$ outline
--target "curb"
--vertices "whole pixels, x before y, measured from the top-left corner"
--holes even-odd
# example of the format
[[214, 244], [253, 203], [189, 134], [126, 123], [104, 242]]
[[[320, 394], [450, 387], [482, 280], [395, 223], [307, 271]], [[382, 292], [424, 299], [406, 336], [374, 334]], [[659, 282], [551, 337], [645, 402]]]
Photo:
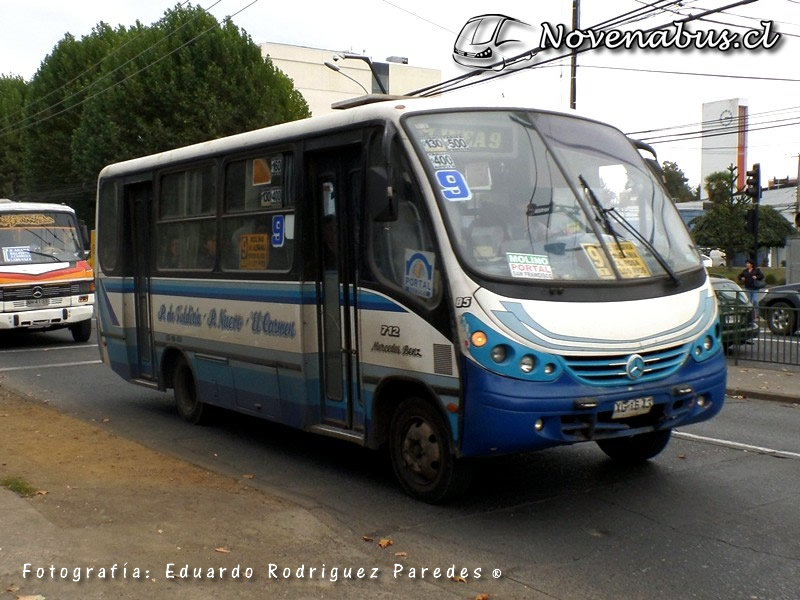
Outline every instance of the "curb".
[[800, 404], [800, 396], [794, 395], [775, 393], [764, 391], [759, 391], [736, 388], [726, 388], [726, 396], [767, 401], [779, 402], [793, 404]]

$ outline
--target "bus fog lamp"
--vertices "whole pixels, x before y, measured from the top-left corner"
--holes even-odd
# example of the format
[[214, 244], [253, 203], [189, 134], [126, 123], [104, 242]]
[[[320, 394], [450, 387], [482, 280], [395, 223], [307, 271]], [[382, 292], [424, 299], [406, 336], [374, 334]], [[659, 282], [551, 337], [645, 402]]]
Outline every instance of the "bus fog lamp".
[[485, 333], [481, 331], [476, 331], [471, 335], [470, 340], [471, 344], [476, 347], [480, 347], [484, 346], [487, 342], [487, 337]]
[[705, 407], [707, 403], [707, 399], [705, 395], [700, 395], [697, 400], [697, 406], [701, 408]]
[[502, 345], [497, 345], [492, 348], [491, 353], [491, 357], [493, 361], [497, 363], [501, 363], [506, 360], [508, 354], [506, 346]]
[[543, 420], [540, 418], [535, 421], [534, 427], [535, 431], [539, 432], [543, 430], [544, 426]]
[[526, 355], [521, 358], [520, 363], [520, 367], [521, 371], [527, 374], [532, 372], [536, 365], [536, 361], [534, 357], [530, 355]]
[[710, 350], [713, 346], [713, 340], [710, 336], [706, 336], [704, 339], [703, 343], [703, 347], [706, 351]]
[[549, 363], [544, 366], [544, 373], [548, 375], [552, 374], [555, 370], [556, 368], [554, 364], [550, 363]]
[[696, 346], [694, 350], [694, 354], [699, 357], [702, 353], [702, 349], [700, 346]]

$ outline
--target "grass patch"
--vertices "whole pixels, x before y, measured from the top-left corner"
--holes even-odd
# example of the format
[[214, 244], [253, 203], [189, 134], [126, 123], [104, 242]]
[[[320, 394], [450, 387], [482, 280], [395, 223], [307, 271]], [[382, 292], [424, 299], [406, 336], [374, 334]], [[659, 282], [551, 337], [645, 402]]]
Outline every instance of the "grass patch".
[[35, 495], [38, 490], [21, 477], [14, 476], [10, 476], [0, 479], [0, 486], [1, 486], [23, 497], [29, 497]]

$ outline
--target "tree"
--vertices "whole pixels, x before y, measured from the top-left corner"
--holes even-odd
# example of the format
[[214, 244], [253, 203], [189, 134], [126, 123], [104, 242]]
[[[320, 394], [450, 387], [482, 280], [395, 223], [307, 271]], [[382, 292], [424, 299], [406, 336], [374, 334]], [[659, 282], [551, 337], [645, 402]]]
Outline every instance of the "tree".
[[665, 161], [662, 166], [666, 188], [671, 198], [676, 202], [687, 202], [695, 199], [695, 196], [688, 184], [688, 179], [675, 162]]
[[112, 28], [100, 22], [90, 34], [78, 41], [68, 33], [45, 59], [31, 83], [27, 107], [25, 177], [32, 197], [70, 203], [86, 221], [94, 218], [94, 188], [98, 173], [106, 164], [269, 125], [309, 116], [308, 106], [287, 77], [261, 56], [259, 47], [228, 19], [221, 24], [203, 9], [186, 4], [167, 11], [162, 19], [153, 25]]
[[14, 198], [23, 188], [23, 153], [22, 132], [19, 125], [23, 117], [24, 105], [27, 92], [27, 85], [21, 77], [15, 76], [0, 76], [0, 197]]
[[[759, 248], [785, 247], [786, 242], [786, 238], [795, 232], [793, 225], [775, 209], [771, 206], [759, 205], [758, 222], [758, 232]], [[751, 240], [750, 249], [752, 249], [752, 238]]]
[[712, 207], [705, 214], [695, 219], [693, 233], [696, 243], [700, 246], [723, 248], [730, 261], [736, 253], [747, 251], [752, 244], [752, 237], [748, 238], [746, 234], [746, 214], [750, 207], [749, 199], [745, 196], [733, 194], [731, 173], [722, 171], [713, 173], [706, 177], [705, 188]]

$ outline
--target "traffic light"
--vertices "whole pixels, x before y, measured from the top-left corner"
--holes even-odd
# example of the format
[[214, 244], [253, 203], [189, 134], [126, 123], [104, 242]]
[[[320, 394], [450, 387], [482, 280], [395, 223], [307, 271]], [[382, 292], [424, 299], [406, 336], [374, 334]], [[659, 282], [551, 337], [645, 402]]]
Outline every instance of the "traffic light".
[[760, 163], [755, 163], [752, 168], [753, 169], [746, 172], [746, 185], [745, 194], [755, 202], [759, 202], [761, 195], [760, 172]]

